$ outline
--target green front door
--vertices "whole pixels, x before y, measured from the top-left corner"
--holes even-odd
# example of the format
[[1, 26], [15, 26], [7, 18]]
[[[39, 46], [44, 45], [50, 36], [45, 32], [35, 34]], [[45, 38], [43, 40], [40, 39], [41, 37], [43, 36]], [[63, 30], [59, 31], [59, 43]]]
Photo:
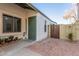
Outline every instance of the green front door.
[[29, 17], [28, 20], [28, 38], [31, 40], [36, 40], [36, 16], [32, 16], [34, 17]]

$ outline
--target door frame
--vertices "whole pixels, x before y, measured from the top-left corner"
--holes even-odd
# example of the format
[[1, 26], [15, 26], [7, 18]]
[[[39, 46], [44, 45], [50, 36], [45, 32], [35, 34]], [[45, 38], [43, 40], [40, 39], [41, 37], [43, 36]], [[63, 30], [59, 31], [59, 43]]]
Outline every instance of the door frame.
[[[29, 18], [33, 17], [37, 17], [35, 16], [32, 16], [28, 17], [27, 24], [27, 28], [28, 38], [29, 40]], [[35, 42], [37, 38], [37, 19], [36, 21], [36, 37], [35, 35], [36, 39], [34, 40]]]

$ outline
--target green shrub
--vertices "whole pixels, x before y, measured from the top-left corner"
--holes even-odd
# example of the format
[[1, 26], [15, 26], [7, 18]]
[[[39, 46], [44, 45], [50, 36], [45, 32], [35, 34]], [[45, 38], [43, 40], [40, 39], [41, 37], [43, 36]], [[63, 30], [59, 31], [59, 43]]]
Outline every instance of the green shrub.
[[5, 42], [9, 42], [9, 38], [4, 38]]
[[70, 41], [73, 41], [73, 34], [71, 33], [68, 34], [68, 39], [70, 39]]
[[0, 37], [0, 45], [2, 41]]
[[18, 37], [15, 37], [14, 39], [15, 41], [18, 40]]
[[14, 38], [14, 36], [9, 36], [9, 40], [12, 41]]

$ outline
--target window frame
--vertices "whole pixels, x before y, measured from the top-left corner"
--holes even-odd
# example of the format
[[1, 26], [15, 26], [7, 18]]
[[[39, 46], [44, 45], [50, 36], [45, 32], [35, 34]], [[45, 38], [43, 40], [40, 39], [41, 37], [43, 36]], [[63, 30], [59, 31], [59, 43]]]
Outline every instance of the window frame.
[[[16, 32], [21, 32], [21, 18], [18, 17], [12, 16], [11, 15], [3, 14], [2, 16], [3, 16], [3, 33], [16, 33]], [[4, 23], [6, 21], [4, 20], [5, 15], [6, 17], [11, 17], [12, 18], [12, 21], [11, 22], [12, 22], [12, 30], [10, 31], [5, 30], [4, 26], [6, 25]], [[17, 30], [16, 31], [14, 31], [14, 25], [15, 23], [14, 23], [15, 22], [14, 20], [15, 20], [14, 18], [16, 18], [20, 20], [20, 31]], [[19, 28], [16, 26], [16, 28]], [[16, 22], [16, 23], [18, 23]], [[17, 21], [17, 20], [16, 20]]]

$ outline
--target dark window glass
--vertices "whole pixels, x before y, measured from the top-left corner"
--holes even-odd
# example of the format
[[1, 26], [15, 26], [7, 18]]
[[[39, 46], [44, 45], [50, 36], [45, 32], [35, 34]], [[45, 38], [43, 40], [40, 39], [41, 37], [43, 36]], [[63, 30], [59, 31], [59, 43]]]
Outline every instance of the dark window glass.
[[20, 32], [21, 30], [21, 19], [19, 18], [14, 18], [14, 32]]
[[45, 21], [44, 28], [44, 32], [46, 32], [46, 19]]
[[17, 31], [20, 32], [21, 32], [21, 19], [18, 19], [17, 22]]
[[16, 17], [5, 15], [3, 15], [3, 32], [21, 32], [21, 19]]

